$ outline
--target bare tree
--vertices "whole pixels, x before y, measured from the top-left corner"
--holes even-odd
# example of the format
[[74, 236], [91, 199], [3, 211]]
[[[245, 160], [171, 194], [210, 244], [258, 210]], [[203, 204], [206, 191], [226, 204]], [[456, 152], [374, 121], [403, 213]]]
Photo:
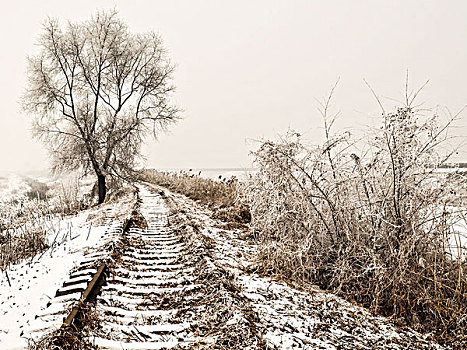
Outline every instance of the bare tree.
[[174, 67], [168, 59], [160, 37], [152, 32], [141, 34], [133, 34], [114, 12], [98, 12], [90, 20], [80, 23], [68, 23], [65, 29], [61, 28], [57, 20], [47, 19], [39, 40], [40, 53], [28, 59], [28, 84], [24, 97], [23, 108], [33, 116], [33, 134], [46, 143], [53, 158], [53, 171], [58, 172], [79, 169], [86, 173], [93, 172], [97, 175], [99, 204], [105, 200], [107, 190], [106, 178], [111, 177], [127, 178], [131, 173], [141, 149], [142, 141], [151, 132], [156, 136], [158, 132], [179, 118], [179, 109], [169, 101], [174, 88], [172, 78]]

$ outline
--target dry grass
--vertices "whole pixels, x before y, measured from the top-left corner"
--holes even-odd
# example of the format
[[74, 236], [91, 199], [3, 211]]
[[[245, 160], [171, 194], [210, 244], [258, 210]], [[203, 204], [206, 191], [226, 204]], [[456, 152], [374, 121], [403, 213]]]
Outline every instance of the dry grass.
[[199, 177], [194, 175], [189, 175], [183, 172], [175, 173], [160, 172], [155, 170], [144, 170], [140, 176], [141, 180], [164, 187], [174, 192], [182, 194], [198, 202], [202, 205], [208, 206], [213, 212], [213, 216], [227, 223], [240, 225], [249, 223], [251, 219], [249, 208], [242, 199], [238, 191], [238, 181], [235, 177], [221, 181], [216, 181]]
[[453, 177], [440, 176], [434, 170], [448, 158], [441, 156], [441, 148], [449, 125], [439, 125], [436, 115], [427, 117], [410, 107], [404, 107], [384, 116], [381, 128], [369, 136], [367, 145], [357, 144], [346, 134], [332, 136], [326, 127], [327, 142], [318, 146], [307, 146], [298, 134], [291, 132], [278, 142], [265, 141], [254, 154], [259, 170], [257, 176], [244, 187], [244, 192], [248, 198], [252, 216], [251, 228], [257, 238], [262, 241], [261, 265], [264, 273], [280, 276], [298, 281], [312, 282], [367, 307], [373, 312], [391, 317], [399, 323], [411, 326], [423, 332], [432, 332], [438, 341], [460, 347], [466, 346], [467, 308], [467, 281], [465, 261], [452, 255], [447, 248], [448, 240], [456, 231], [456, 224], [462, 216], [465, 207], [451, 208], [452, 203], [462, 204], [456, 194], [457, 189], [464, 186]]
[[10, 232], [0, 233], [0, 270], [4, 270], [11, 264], [16, 264], [25, 259], [32, 257], [45, 250], [49, 247], [46, 237], [46, 231], [41, 228], [34, 228], [18, 235], [12, 236]]
[[91, 343], [90, 337], [91, 333], [99, 328], [99, 315], [96, 313], [95, 308], [92, 304], [85, 304], [81, 309], [77, 316], [75, 325], [71, 327], [63, 327], [45, 335], [36, 341], [30, 340], [28, 346], [28, 350], [95, 350], [99, 348]]
[[68, 187], [61, 184], [55, 188], [54, 194], [50, 186], [36, 180], [26, 179], [31, 189], [24, 194], [5, 202], [0, 203], [0, 269], [5, 270], [9, 265], [18, 263], [22, 260], [32, 257], [46, 250], [49, 246], [47, 239], [47, 230], [55, 231], [57, 223], [65, 216], [76, 213], [88, 206], [80, 199], [78, 187]]

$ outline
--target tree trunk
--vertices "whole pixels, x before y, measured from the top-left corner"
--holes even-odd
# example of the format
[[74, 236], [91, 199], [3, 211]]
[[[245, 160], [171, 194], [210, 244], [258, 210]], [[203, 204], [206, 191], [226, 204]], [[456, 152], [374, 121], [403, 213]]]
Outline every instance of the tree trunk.
[[98, 204], [100, 204], [104, 202], [106, 195], [106, 182], [105, 175], [98, 175]]

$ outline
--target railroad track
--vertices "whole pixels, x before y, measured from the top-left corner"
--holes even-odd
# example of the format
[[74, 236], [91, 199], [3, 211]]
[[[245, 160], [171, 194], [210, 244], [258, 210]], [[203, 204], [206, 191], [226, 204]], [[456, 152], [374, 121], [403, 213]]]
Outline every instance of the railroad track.
[[[73, 328], [80, 332], [80, 321], [75, 322], [74, 315], [80, 315], [80, 308], [90, 301], [98, 326], [85, 335], [88, 343], [103, 349], [191, 349], [195, 348], [244, 349], [303, 349], [334, 348], [336, 344], [343, 349], [368, 348], [378, 344], [385, 349], [404, 349], [408, 347], [424, 349], [442, 349], [438, 345], [424, 340], [412, 331], [399, 331], [382, 318], [375, 317], [335, 296], [315, 290], [311, 293], [297, 290], [285, 284], [251, 273], [245, 273], [243, 263], [249, 265], [257, 247], [251, 247], [232, 232], [217, 228], [201, 210], [186, 205], [185, 200], [169, 193], [152, 192], [146, 187], [140, 186], [140, 212], [147, 225], [127, 225], [116, 221], [103, 236], [100, 245], [86, 254], [47, 308], [38, 318], [41, 327], [32, 332], [37, 337], [53, 329]], [[171, 207], [169, 225], [169, 210], [167, 201]]]
[[[108, 231], [100, 247], [84, 256], [82, 261], [59, 290], [45, 312], [38, 317], [40, 326], [31, 331], [32, 338], [37, 339], [55, 329], [71, 327], [79, 332], [82, 325], [74, 320], [86, 302], [92, 301], [99, 325], [88, 339], [90, 343], [104, 349], [145, 349], [210, 347], [214, 343], [225, 343], [226, 348], [230, 348], [232, 328], [243, 327], [247, 330], [249, 322], [242, 314], [243, 303], [237, 289], [231, 285], [231, 276], [215, 265], [203, 238], [192, 226], [183, 224], [174, 226], [168, 226], [169, 210], [161, 194], [152, 192], [142, 185], [139, 192], [140, 200], [139, 212], [145, 219], [145, 227], [115, 223]], [[240, 337], [235, 342], [247, 342], [250, 336]]]
[[197, 339], [187, 337], [187, 331], [192, 325], [188, 322], [175, 322], [175, 316], [181, 310], [164, 302], [186, 294], [196, 294], [203, 286], [194, 282], [193, 272], [195, 263], [188, 251], [186, 244], [179, 235], [168, 227], [168, 209], [160, 195], [151, 193], [143, 187], [140, 189], [141, 205], [141, 213], [148, 223], [146, 228], [130, 227], [125, 238], [128, 243], [123, 250], [120, 262], [111, 272], [97, 299], [97, 309], [101, 315], [101, 329], [93, 342], [102, 348], [149, 349], [169, 348], [176, 346], [191, 346]]
[[90, 248], [87, 252], [70, 272], [68, 277], [40, 313], [35, 316], [35, 320], [32, 323], [25, 331], [23, 335], [33, 343], [51, 331], [61, 328], [65, 324], [70, 325], [73, 318], [69, 318], [72, 313], [75, 317], [79, 308], [77, 306], [86, 302], [92, 297], [94, 297], [95, 288], [99, 286], [105, 276], [104, 272], [106, 263], [109, 259], [113, 251], [114, 243], [122, 234], [124, 222], [119, 221], [109, 222], [109, 228], [105, 231], [100, 240], [95, 246]]

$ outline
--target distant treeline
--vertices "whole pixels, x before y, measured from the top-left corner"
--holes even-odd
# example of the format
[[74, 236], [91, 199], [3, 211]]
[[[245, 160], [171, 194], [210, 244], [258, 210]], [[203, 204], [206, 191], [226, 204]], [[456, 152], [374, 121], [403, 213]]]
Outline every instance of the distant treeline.
[[458, 163], [448, 163], [442, 164], [438, 167], [441, 168], [467, 168], [467, 162], [460, 162]]

